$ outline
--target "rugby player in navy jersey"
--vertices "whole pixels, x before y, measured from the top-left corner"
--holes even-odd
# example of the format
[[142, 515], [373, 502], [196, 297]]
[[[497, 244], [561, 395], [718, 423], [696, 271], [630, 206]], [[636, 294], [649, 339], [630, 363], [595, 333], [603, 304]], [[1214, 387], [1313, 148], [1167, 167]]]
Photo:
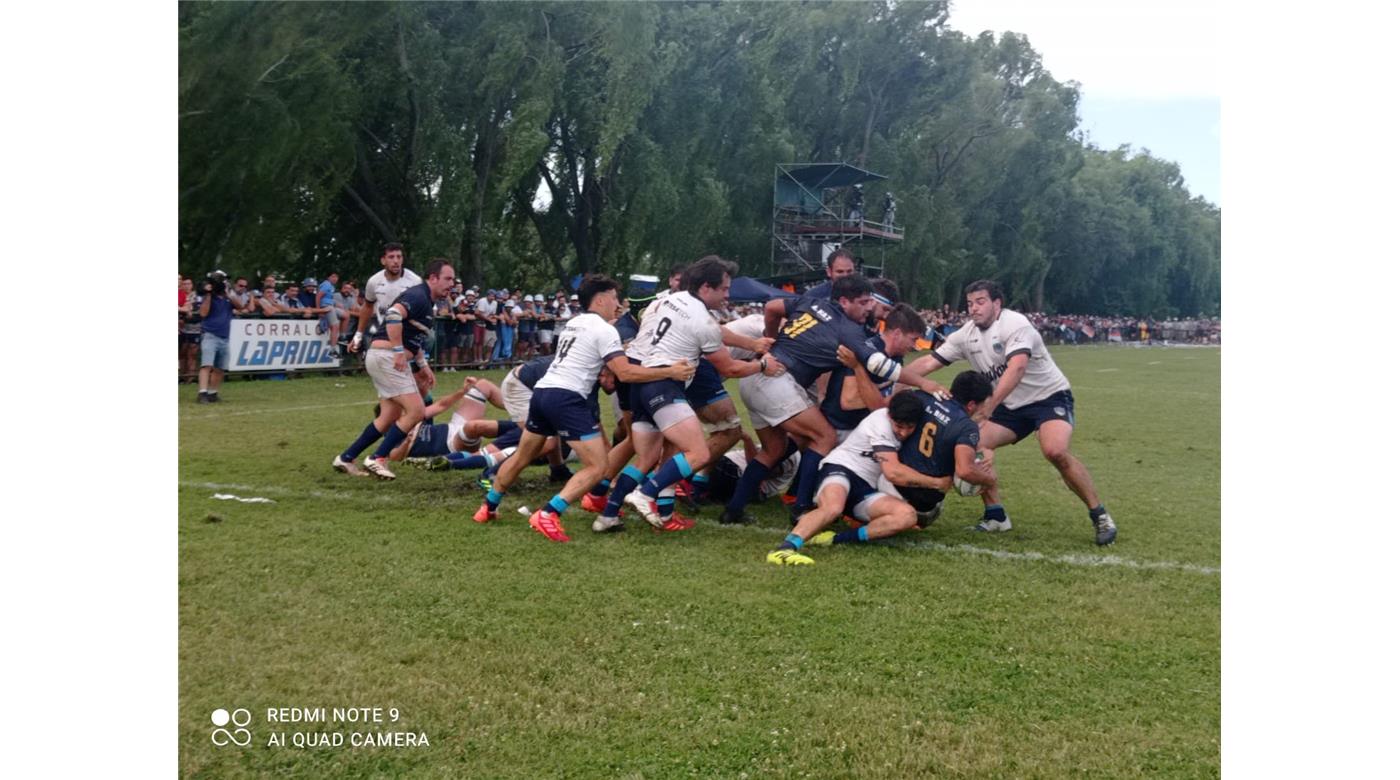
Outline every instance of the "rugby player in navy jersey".
[[379, 448], [364, 461], [365, 469], [381, 479], [394, 479], [395, 475], [384, 464], [388, 456], [424, 417], [424, 401], [418, 385], [409, 369], [410, 359], [425, 370], [427, 363], [422, 341], [433, 331], [434, 301], [444, 299], [455, 282], [454, 268], [444, 260], [435, 260], [427, 266], [425, 282], [404, 291], [381, 315], [378, 329], [365, 358], [365, 365], [380, 398], [381, 412], [345, 451], [333, 459], [332, 468], [345, 473], [364, 475], [354, 462], [360, 453], [382, 437]]
[[[853, 352], [843, 346], [838, 349], [838, 359], [844, 364], [830, 373], [820, 408], [837, 433], [837, 441], [842, 441], [871, 410], [885, 406], [885, 400], [895, 391], [895, 381], [889, 381], [876, 385]], [[899, 304], [890, 309], [884, 320], [885, 330], [869, 338], [870, 345], [895, 360], [901, 361], [923, 335], [926, 326], [916, 311], [906, 304]]]
[[[1001, 446], [1017, 443], [1036, 432], [1043, 456], [1057, 468], [1065, 484], [1085, 503], [1095, 532], [1095, 542], [1101, 546], [1115, 542], [1117, 526], [1100, 500], [1088, 469], [1069, 451], [1074, 425], [1074, 400], [1068, 380], [1058, 368], [1038, 332], [1023, 314], [1003, 308], [1003, 292], [995, 281], [981, 279], [965, 287], [969, 321], [928, 356], [931, 371], [964, 359], [993, 384], [994, 393], [974, 417], [981, 425], [982, 446], [989, 454]], [[1009, 520], [982, 521], [979, 531], [1010, 531]]]
[[[719, 522], [723, 523], [746, 523], [743, 509], [755, 487], [766, 478], [768, 470], [785, 456], [788, 434], [795, 438], [804, 450], [797, 483], [795, 512], [806, 512], [812, 505], [820, 461], [837, 445], [836, 432], [814, 402], [812, 387], [819, 376], [841, 366], [836, 351], [842, 344], [854, 352], [870, 373], [881, 381], [894, 380], [914, 385], [936, 395], [947, 395], [943, 386], [901, 369], [899, 363], [870, 345], [864, 324], [874, 306], [871, 283], [862, 276], [854, 275], [838, 278], [833, 286], [833, 302], [810, 298], [771, 300], [765, 307], [765, 335], [777, 338], [770, 353], [788, 369], [778, 377], [752, 376], [740, 379], [740, 392], [762, 446], [759, 455], [749, 463]], [[778, 325], [787, 319], [780, 333]]]
[[[616, 528], [621, 505], [640, 483], [633, 505], [653, 527], [664, 530], [685, 530], [694, 524], [673, 518], [674, 498], [662, 499], [661, 492], [705, 466], [711, 457], [701, 422], [686, 397], [685, 383], [667, 379], [633, 385], [631, 403], [633, 418], [630, 433], [637, 455], [637, 465], [622, 469], [609, 500], [594, 527], [599, 532]], [[774, 377], [783, 371], [783, 366], [762, 356], [752, 361], [738, 361], [725, 349], [721, 327], [710, 311], [724, 307], [737, 265], [716, 256], [706, 256], [688, 268], [682, 278], [681, 289], [655, 302], [644, 315], [632, 348], [643, 366], [658, 367], [680, 362], [693, 367], [703, 362], [712, 363], [719, 377], [743, 377], [765, 372]], [[662, 462], [663, 446], [673, 445], [677, 454]], [[652, 476], [644, 476], [660, 464]]]
[[637, 384], [666, 378], [687, 381], [694, 375], [693, 366], [681, 361], [668, 366], [646, 367], [632, 364], [624, 358], [618, 333], [612, 323], [617, 314], [619, 284], [601, 275], [585, 277], [577, 293], [584, 312], [569, 319], [561, 334], [554, 362], [535, 387], [518, 451], [502, 465], [485, 500], [472, 519], [485, 523], [496, 518], [498, 506], [522, 469], [537, 456], [550, 435], [570, 443], [583, 466], [549, 502], [531, 515], [529, 525], [552, 541], [569, 542], [560, 522], [560, 515], [603, 476], [608, 450], [602, 438], [598, 418], [587, 402], [605, 365], [619, 378]]
[[833, 286], [836, 280], [856, 273], [854, 257], [850, 250], [843, 248], [838, 248], [828, 255], [826, 262], [826, 272], [828, 279], [819, 284], [814, 286], [803, 293], [803, 297], [813, 297], [823, 299], [834, 299], [833, 292]]
[[[953, 400], [947, 402], [915, 389], [894, 394], [886, 407], [871, 412], [841, 445], [822, 461], [818, 506], [803, 515], [783, 542], [766, 556], [767, 562], [779, 565], [811, 565], [812, 559], [800, 552], [806, 543], [815, 546], [863, 542], [889, 537], [919, 525], [918, 501], [940, 505], [944, 491], [951, 489], [954, 475], [995, 492], [995, 475], [989, 464], [977, 460], [978, 429], [967, 413], [978, 408], [991, 392], [990, 384], [970, 371], [954, 380]], [[822, 530], [844, 513], [861, 524], [838, 533]], [[881, 492], [881, 482], [889, 482], [898, 492]]]

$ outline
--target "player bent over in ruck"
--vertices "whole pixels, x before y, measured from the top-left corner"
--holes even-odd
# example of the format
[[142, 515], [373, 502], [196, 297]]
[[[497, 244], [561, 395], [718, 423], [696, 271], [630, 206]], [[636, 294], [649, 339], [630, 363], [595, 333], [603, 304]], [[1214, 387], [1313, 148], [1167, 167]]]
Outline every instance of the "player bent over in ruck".
[[571, 444], [583, 466], [548, 503], [529, 517], [531, 527], [553, 541], [569, 541], [560, 523], [560, 515], [603, 476], [607, 454], [598, 421], [587, 400], [605, 364], [623, 381], [640, 383], [668, 378], [686, 381], [693, 375], [694, 367], [683, 362], [668, 366], [649, 368], [629, 363], [623, 355], [620, 339], [609, 318], [617, 317], [619, 284], [604, 276], [589, 276], [581, 283], [578, 294], [585, 313], [569, 319], [561, 334], [554, 362], [544, 376], [536, 383], [518, 451], [499, 468], [493, 487], [472, 519], [482, 523], [495, 519], [500, 502], [521, 471], [540, 453], [547, 438], [554, 435]]
[[[943, 401], [916, 389], [895, 394], [885, 408], [871, 412], [821, 464], [817, 508], [805, 513], [779, 547], [768, 554], [766, 560], [777, 565], [802, 565], [814, 562], [800, 551], [807, 542], [819, 546], [841, 543], [859, 543], [895, 535], [918, 525], [918, 511], [904, 497], [882, 493], [876, 487], [882, 477], [901, 491], [918, 491], [917, 500], [940, 504], [943, 493], [952, 487], [954, 473], [965, 481], [995, 489], [995, 476], [990, 467], [976, 460], [978, 429], [968, 416], [991, 392], [987, 383], [954, 382], [954, 402]], [[822, 530], [844, 513], [863, 525], [837, 533]], [[909, 464], [900, 456], [904, 447], [912, 442], [916, 452], [926, 451], [928, 455]]]

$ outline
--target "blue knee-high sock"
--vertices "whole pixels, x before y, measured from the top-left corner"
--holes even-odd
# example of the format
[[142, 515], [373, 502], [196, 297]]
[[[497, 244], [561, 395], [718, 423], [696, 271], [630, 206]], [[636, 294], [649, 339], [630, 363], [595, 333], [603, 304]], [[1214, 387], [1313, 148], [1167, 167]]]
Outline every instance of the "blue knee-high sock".
[[[480, 453], [473, 455], [467, 455], [464, 453], [453, 453], [448, 456], [450, 465], [452, 469], [463, 469], [488, 468], [494, 465], [494, 459], [490, 454]], [[463, 457], [453, 457], [455, 455]]]
[[352, 462], [367, 448], [383, 435], [380, 431], [375, 428], [372, 421], [351, 445], [342, 453], [341, 457], [344, 461]]
[[814, 505], [813, 499], [816, 487], [816, 479], [820, 466], [820, 462], [825, 456], [821, 455], [810, 449], [804, 449], [802, 452], [796, 482], [797, 486], [796, 499], [796, 506], [804, 509]]
[[408, 433], [395, 424], [391, 426], [385, 433], [383, 438], [374, 454], [374, 458], [387, 458], [394, 448], [400, 445], [407, 437]]
[[868, 532], [867, 527], [863, 525], [857, 528], [845, 530], [836, 534], [833, 540], [833, 544], [862, 543], [868, 541]]
[[683, 454], [678, 453], [666, 462], [641, 488], [643, 494], [654, 500], [659, 496], [661, 490], [670, 486], [682, 479], [690, 476], [693, 472]]
[[620, 511], [623, 500], [644, 478], [642, 472], [634, 466], [629, 465], [619, 474], [603, 514], [607, 517], [617, 517]]
[[727, 504], [725, 509], [736, 513], [742, 511], [749, 501], [751, 496], [755, 494], [762, 482], [769, 476], [771, 468], [757, 459], [748, 462], [731, 498]]

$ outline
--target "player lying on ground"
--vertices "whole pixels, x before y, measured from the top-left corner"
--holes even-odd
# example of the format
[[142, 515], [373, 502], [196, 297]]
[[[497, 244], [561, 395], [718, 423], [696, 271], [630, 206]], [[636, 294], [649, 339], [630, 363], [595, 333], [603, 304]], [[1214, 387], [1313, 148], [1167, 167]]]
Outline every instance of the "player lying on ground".
[[[945, 492], [952, 487], [954, 476], [995, 492], [995, 474], [990, 464], [977, 460], [977, 427], [968, 416], [990, 393], [990, 384], [968, 371], [953, 383], [954, 401], [944, 401], [919, 391], [904, 391], [892, 396], [886, 408], [872, 411], [822, 463], [817, 507], [804, 514], [779, 547], [768, 554], [765, 560], [776, 565], [800, 565], [813, 563], [811, 558], [799, 552], [809, 540], [815, 545], [864, 542], [893, 535], [915, 527], [920, 521], [915, 507], [901, 495], [882, 493], [876, 488], [882, 477], [900, 490], [928, 491], [917, 494], [919, 500], [933, 502], [931, 511], [936, 512]], [[822, 531], [844, 513], [862, 525], [838, 533]], [[914, 456], [906, 459], [903, 449], [912, 442]]]

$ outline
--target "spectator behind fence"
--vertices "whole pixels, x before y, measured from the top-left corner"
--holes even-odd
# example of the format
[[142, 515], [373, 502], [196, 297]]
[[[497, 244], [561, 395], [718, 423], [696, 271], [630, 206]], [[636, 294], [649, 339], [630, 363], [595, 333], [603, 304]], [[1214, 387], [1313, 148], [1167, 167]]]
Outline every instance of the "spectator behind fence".
[[311, 313], [303, 302], [300, 297], [300, 287], [294, 283], [287, 285], [282, 296], [281, 305], [283, 313], [304, 317], [310, 317]]
[[256, 312], [256, 304], [253, 296], [249, 290], [249, 283], [247, 277], [237, 277], [228, 291], [228, 297], [233, 309], [233, 315], [238, 316]]
[[194, 278], [182, 279], [179, 331], [181, 377], [187, 381], [195, 381], [198, 371], [198, 355], [202, 329], [198, 312], [200, 300], [194, 289]]
[[491, 354], [491, 362], [502, 361], [510, 357], [514, 331], [515, 321], [511, 303], [508, 297], [509, 293], [504, 289], [499, 289], [497, 295], [496, 343]]
[[339, 337], [344, 320], [337, 309], [336, 290], [339, 280], [339, 274], [333, 271], [318, 285], [316, 307], [322, 311], [320, 324], [327, 333], [330, 347], [339, 354]]
[[515, 351], [515, 357], [522, 361], [528, 361], [533, 357], [537, 338], [536, 332], [538, 327], [537, 314], [533, 297], [525, 294], [519, 305], [517, 345]]
[[359, 297], [353, 281], [347, 280], [340, 285], [340, 292], [335, 295], [335, 303], [341, 323], [340, 333], [343, 335], [356, 332], [358, 325], [358, 313], [360, 305]]
[[257, 298], [257, 312], [265, 317], [274, 317], [282, 314], [283, 310], [281, 297], [277, 292], [274, 284], [266, 284], [261, 292], [261, 296]]
[[477, 318], [474, 333], [475, 342], [473, 348], [474, 362], [479, 364], [489, 360], [496, 341], [495, 327], [498, 305], [496, 299], [496, 291], [488, 289], [478, 302], [476, 308]]
[[228, 363], [228, 343], [233, 306], [228, 295], [226, 276], [220, 271], [214, 271], [204, 286], [204, 292], [199, 311], [203, 328], [201, 339], [201, 359], [199, 373], [199, 392], [197, 403], [211, 403], [220, 401], [218, 394]]

